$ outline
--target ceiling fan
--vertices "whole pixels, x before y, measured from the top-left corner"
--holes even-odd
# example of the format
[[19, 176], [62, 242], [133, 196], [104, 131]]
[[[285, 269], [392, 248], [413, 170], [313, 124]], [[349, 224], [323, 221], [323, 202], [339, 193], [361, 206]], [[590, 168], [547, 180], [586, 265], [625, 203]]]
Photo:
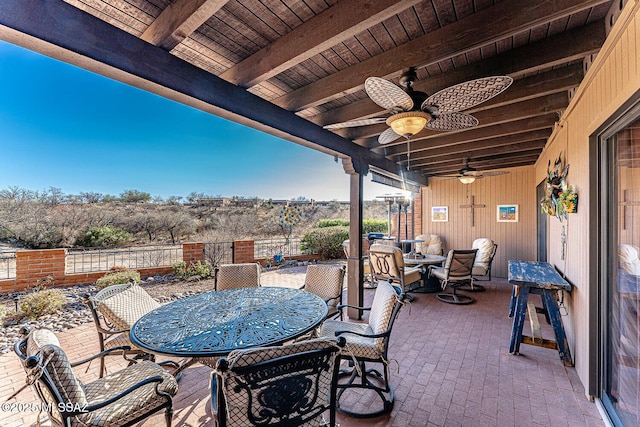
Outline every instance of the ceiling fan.
[[390, 117], [378, 117], [354, 120], [324, 126], [325, 129], [337, 129], [385, 123], [390, 127], [378, 137], [379, 144], [387, 144], [402, 137], [409, 138], [425, 128], [440, 131], [460, 130], [477, 126], [479, 121], [474, 117], [461, 112], [497, 96], [510, 86], [513, 80], [508, 76], [499, 76], [487, 77], [469, 81], [446, 88], [430, 96], [423, 92], [413, 90], [412, 86], [417, 77], [415, 68], [411, 67], [403, 73], [399, 80], [402, 88], [387, 80], [377, 77], [368, 77], [365, 82], [365, 91], [372, 101], [389, 112]]
[[495, 176], [502, 175], [510, 173], [506, 171], [477, 171], [474, 167], [469, 166], [470, 158], [466, 158], [464, 162], [464, 166], [459, 170], [457, 174], [453, 175], [435, 175], [435, 176], [447, 178], [457, 178], [461, 183], [465, 184], [469, 184], [473, 183], [476, 179], [480, 179], [486, 176]]

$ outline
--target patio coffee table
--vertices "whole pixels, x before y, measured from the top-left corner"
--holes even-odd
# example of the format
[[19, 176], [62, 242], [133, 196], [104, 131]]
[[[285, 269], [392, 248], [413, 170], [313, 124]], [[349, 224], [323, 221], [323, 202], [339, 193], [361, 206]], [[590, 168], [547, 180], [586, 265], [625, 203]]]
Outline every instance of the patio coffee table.
[[141, 347], [155, 353], [190, 358], [206, 358], [224, 356], [233, 350], [251, 347], [279, 345], [303, 335], [318, 326], [324, 319], [327, 313], [327, 305], [321, 298], [309, 292], [297, 289], [274, 287], [251, 287], [208, 292], [178, 300], [162, 306], [146, 314], [135, 323], [130, 332], [132, 342]]

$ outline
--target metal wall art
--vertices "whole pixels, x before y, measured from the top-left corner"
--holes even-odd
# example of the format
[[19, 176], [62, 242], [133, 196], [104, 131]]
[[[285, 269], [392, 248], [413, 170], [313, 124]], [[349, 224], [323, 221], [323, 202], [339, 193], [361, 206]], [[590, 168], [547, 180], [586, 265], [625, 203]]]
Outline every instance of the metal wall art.
[[552, 168], [550, 160], [547, 169], [547, 176], [545, 184], [545, 197], [540, 200], [541, 211], [549, 215], [557, 217], [561, 221], [566, 218], [568, 213], [577, 213], [578, 195], [573, 186], [567, 184], [566, 178], [570, 165], [568, 164], [563, 167], [560, 153]]

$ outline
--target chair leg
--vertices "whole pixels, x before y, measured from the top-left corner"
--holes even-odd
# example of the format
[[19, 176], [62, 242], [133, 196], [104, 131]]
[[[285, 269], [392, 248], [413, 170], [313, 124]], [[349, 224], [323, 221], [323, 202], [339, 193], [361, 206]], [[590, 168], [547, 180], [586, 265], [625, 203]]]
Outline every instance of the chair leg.
[[172, 423], [173, 410], [171, 406], [167, 408], [165, 412], [165, 418], [167, 427], [171, 427]]
[[437, 299], [443, 302], [451, 304], [464, 305], [473, 303], [475, 300], [469, 296], [456, 293], [456, 286], [452, 286], [452, 293], [441, 293], [436, 295]]
[[[336, 407], [338, 411], [346, 415], [358, 418], [365, 418], [376, 417], [391, 412], [394, 405], [394, 391], [389, 383], [389, 374], [387, 365], [382, 362], [373, 362], [384, 364], [384, 374], [375, 369], [367, 369], [365, 361], [358, 361], [358, 370], [355, 367], [350, 370], [341, 370], [338, 375], [339, 378], [348, 376], [349, 378], [346, 382], [337, 384], [338, 391], [336, 396]], [[382, 402], [382, 407], [379, 411], [365, 412], [358, 412], [344, 407], [340, 405], [340, 399], [343, 394], [349, 388], [357, 388], [370, 390], [374, 391]], [[359, 376], [361, 381], [356, 381]], [[374, 381], [380, 384], [378, 386]]]
[[482, 292], [487, 291], [485, 287], [476, 283], [479, 279], [475, 279], [473, 284], [468, 284], [460, 286], [459, 287], [460, 290], [470, 292]]

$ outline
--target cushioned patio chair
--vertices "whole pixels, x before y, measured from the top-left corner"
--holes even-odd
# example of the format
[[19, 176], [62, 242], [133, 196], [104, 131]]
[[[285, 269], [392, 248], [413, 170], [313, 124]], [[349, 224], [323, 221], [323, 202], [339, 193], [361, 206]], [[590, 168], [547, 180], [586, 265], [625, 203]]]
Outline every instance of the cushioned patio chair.
[[440, 293], [436, 295], [437, 299], [443, 302], [454, 304], [469, 304], [474, 302], [475, 300], [469, 296], [456, 293], [456, 289], [461, 286], [466, 285], [473, 286], [473, 281], [472, 270], [477, 252], [477, 249], [470, 250], [450, 250], [443, 267], [429, 266], [429, 277], [434, 277], [440, 280], [443, 290], [449, 287], [453, 288], [451, 293]]
[[[337, 410], [353, 417], [373, 417], [391, 412], [394, 402], [394, 391], [389, 382], [389, 363], [388, 354], [389, 342], [394, 322], [397, 316], [405, 302], [405, 296], [402, 292], [400, 287], [393, 286], [388, 282], [380, 281], [376, 289], [371, 308], [353, 307], [359, 309], [369, 311], [368, 323], [354, 323], [328, 319], [324, 322], [319, 331], [319, 336], [328, 338], [343, 337], [346, 341], [346, 347], [338, 357], [338, 363], [344, 362], [355, 366], [340, 371], [337, 387]], [[367, 389], [383, 402], [381, 409], [368, 412], [362, 412], [354, 407], [341, 404], [341, 398], [346, 390], [353, 389]], [[376, 367], [381, 365], [381, 369], [370, 368], [371, 363]], [[355, 399], [349, 399], [352, 403]]]
[[336, 307], [342, 303], [343, 288], [345, 272], [345, 267], [333, 265], [316, 265], [307, 266], [304, 284], [302, 288], [321, 297], [327, 304], [328, 309], [327, 318], [338, 317], [342, 320], [342, 311]]
[[[363, 282], [365, 288], [373, 288], [375, 287], [372, 280], [371, 271], [369, 260], [367, 255], [363, 255], [362, 259], [363, 261]], [[345, 240], [342, 245], [344, 253], [347, 259], [349, 259], [349, 244], [350, 240]], [[365, 246], [369, 246], [367, 239], [363, 239], [363, 249]]]
[[[335, 386], [337, 373], [335, 360], [340, 345], [344, 346], [344, 340], [336, 342], [335, 338], [310, 340], [284, 346], [259, 348], [233, 351], [227, 357], [219, 359], [216, 368], [211, 377], [212, 411], [218, 427], [233, 426], [317, 426], [324, 425], [335, 426], [336, 390]], [[324, 416], [327, 412], [329, 418], [328, 423]]]
[[439, 235], [431, 234], [421, 234], [415, 237], [416, 240], [423, 240], [423, 242], [415, 242], [415, 251], [424, 255], [430, 254], [437, 255], [443, 255], [444, 251], [444, 247], [442, 239]]
[[[485, 291], [485, 288], [477, 283], [479, 281], [491, 281], [491, 271], [492, 263], [496, 253], [498, 245], [492, 240], [488, 238], [478, 238], [473, 241], [472, 245], [472, 249], [477, 249], [477, 252], [472, 271], [474, 278], [473, 286], [466, 285], [458, 288], [461, 290], [475, 292]], [[489, 276], [485, 280], [478, 277]]]
[[215, 269], [215, 290], [222, 290], [249, 287], [256, 287], [260, 286], [260, 274], [261, 268], [259, 263], [242, 263], [240, 264], [223, 264]]
[[[127, 367], [90, 383], [83, 383], [77, 379], [72, 368], [87, 363], [102, 355], [100, 354], [75, 363], [70, 363], [55, 334], [47, 329], [39, 329], [31, 332], [14, 346], [14, 350], [21, 360], [29, 382], [34, 388], [48, 414], [52, 424], [59, 426], [130, 426], [163, 409], [167, 426], [171, 426], [172, 414], [172, 397], [176, 395], [178, 388], [176, 380], [160, 366], [150, 361], [142, 360]], [[123, 348], [114, 348], [105, 352], [120, 350], [122, 353]]]
[[[104, 288], [95, 295], [83, 294], [83, 300], [90, 310], [97, 330], [100, 352], [122, 346], [130, 347], [129, 353], [139, 358], [145, 358], [155, 362], [155, 356], [149, 353], [133, 344], [130, 339], [129, 332], [134, 323], [144, 315], [160, 306], [145, 290], [134, 282], [125, 284], [115, 285]], [[100, 361], [100, 378], [106, 373], [105, 356], [101, 356]], [[122, 351], [105, 353], [105, 355], [119, 355]], [[175, 366], [173, 362], [169, 363]]]
[[411, 267], [406, 267], [404, 261], [402, 250], [398, 247], [389, 245], [373, 244], [369, 251], [369, 258], [374, 282], [381, 281], [387, 281], [398, 284], [404, 292], [408, 291], [411, 284], [422, 281], [424, 271], [421, 266]]

